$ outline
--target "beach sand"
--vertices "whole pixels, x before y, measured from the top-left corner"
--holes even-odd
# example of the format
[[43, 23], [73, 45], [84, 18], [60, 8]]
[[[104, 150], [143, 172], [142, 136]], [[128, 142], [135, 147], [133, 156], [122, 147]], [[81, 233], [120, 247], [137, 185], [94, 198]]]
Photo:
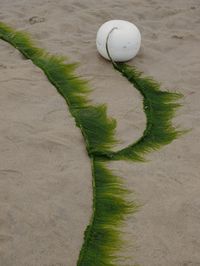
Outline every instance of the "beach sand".
[[[0, 20], [20, 30], [24, 30], [30, 33], [40, 46], [52, 53], [66, 55], [73, 61], [81, 62], [77, 73], [89, 81], [90, 85], [94, 90], [91, 96], [94, 102], [107, 104], [109, 114], [118, 120], [117, 133], [120, 143], [116, 148], [125, 147], [140, 137], [145, 127], [145, 118], [142, 108], [142, 99], [138, 92], [117, 72], [113, 69], [110, 63], [100, 57], [97, 53], [95, 45], [96, 32], [101, 24], [110, 19], [123, 19], [135, 23], [142, 32], [142, 47], [138, 56], [130, 62], [146, 74], [152, 76], [170, 90], [175, 90], [184, 94], [183, 105], [174, 120], [175, 124], [191, 131], [171, 144], [147, 156], [150, 162], [142, 163], [113, 162], [110, 167], [125, 179], [125, 183], [134, 193], [134, 197], [141, 206], [139, 212], [128, 219], [124, 231], [124, 237], [130, 245], [122, 254], [128, 257], [123, 265], [158, 266], [200, 266], [200, 180], [199, 176], [200, 146], [200, 97], [199, 84], [200, 56], [200, 0], [176, 0], [172, 1], [158, 0], [126, 0], [122, 1], [72, 0], [47, 1], [31, 0], [0, 0]], [[0, 41], [0, 201], [0, 266], [75, 266], [83, 240], [83, 234], [92, 213], [92, 181], [90, 163], [81, 134], [69, 112], [64, 100], [47, 80], [43, 73], [15, 49], [5, 42]]]

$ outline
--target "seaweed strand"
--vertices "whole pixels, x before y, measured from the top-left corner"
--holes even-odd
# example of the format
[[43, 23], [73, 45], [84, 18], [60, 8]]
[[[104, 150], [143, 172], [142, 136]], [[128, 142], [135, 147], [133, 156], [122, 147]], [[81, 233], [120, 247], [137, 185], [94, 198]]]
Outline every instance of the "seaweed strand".
[[53, 56], [38, 47], [32, 42], [30, 37], [26, 33], [16, 31], [4, 24], [0, 22], [0, 38], [8, 42], [20, 51], [26, 58], [31, 60], [37, 66], [42, 69], [49, 80], [57, 89], [64, 98], [72, 115], [75, 119], [76, 125], [80, 128], [86, 144], [86, 148], [91, 161], [93, 182], [93, 213], [85, 233], [84, 241], [77, 264], [79, 266], [115, 266], [116, 254], [122, 244], [119, 228], [128, 213], [136, 211], [136, 204], [130, 202], [126, 199], [129, 193], [124, 187], [121, 179], [113, 174], [107, 167], [105, 162], [101, 162], [95, 154], [105, 155], [105, 159], [112, 152], [111, 147], [117, 142], [114, 135], [117, 121], [107, 116], [105, 105], [92, 105], [86, 97], [91, 90], [86, 82], [75, 75], [76, 64], [67, 64], [65, 58], [58, 56]]
[[[111, 59], [113, 66], [117, 70], [140, 92], [143, 97], [143, 104], [146, 117], [146, 128], [141, 138], [134, 143], [116, 152], [112, 151], [113, 146], [117, 143], [115, 136], [116, 124], [115, 120], [107, 116], [106, 105], [92, 105], [87, 96], [91, 90], [86, 82], [75, 75], [77, 64], [66, 63], [66, 58], [49, 54], [44, 50], [37, 47], [32, 41], [28, 34], [16, 31], [3, 23], [0, 22], [0, 38], [14, 46], [17, 49], [28, 59], [32, 60], [35, 65], [42, 69], [50, 82], [55, 86], [57, 90], [65, 99], [70, 112], [74, 118], [77, 126], [80, 128], [86, 145], [86, 149], [91, 161], [92, 171], [93, 195], [93, 212], [91, 218], [84, 235], [84, 242], [82, 246], [77, 264], [77, 266], [116, 266], [117, 253], [120, 249], [123, 243], [120, 232], [120, 228], [128, 214], [133, 213], [137, 210], [137, 203], [128, 201], [129, 191], [125, 187], [121, 179], [110, 170], [107, 165], [110, 160], [116, 160], [145, 161], [144, 155], [149, 152], [157, 149], [171, 142], [184, 132], [177, 129], [172, 124], [172, 119], [176, 109], [181, 105], [176, 102], [182, 95], [160, 90], [160, 85], [152, 79], [148, 77], [144, 77], [136, 69], [125, 64], [115, 62]], [[109, 57], [108, 44], [108, 38], [106, 47]]]

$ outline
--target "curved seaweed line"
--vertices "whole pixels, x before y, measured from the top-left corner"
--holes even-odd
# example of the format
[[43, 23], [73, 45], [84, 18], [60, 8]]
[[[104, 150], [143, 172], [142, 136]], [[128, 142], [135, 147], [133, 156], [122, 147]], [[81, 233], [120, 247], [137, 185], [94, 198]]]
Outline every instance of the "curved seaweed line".
[[176, 101], [183, 97], [181, 93], [165, 91], [160, 91], [160, 84], [158, 83], [150, 77], [143, 77], [141, 72], [140, 72], [133, 67], [123, 63], [116, 63], [112, 65], [118, 71], [139, 91], [143, 98], [143, 109], [146, 116], [146, 126], [144, 131], [141, 137], [137, 141], [122, 149], [118, 151], [114, 152], [109, 155], [113, 160], [126, 160], [142, 162], [146, 161], [144, 155], [154, 150], [157, 150], [162, 147], [170, 143], [188, 131], [189, 130], [181, 130], [173, 125], [172, 120], [175, 115], [176, 110], [182, 105]]
[[76, 124], [81, 130], [86, 144], [86, 148], [91, 161], [92, 168], [93, 198], [93, 213], [88, 226], [85, 232], [84, 242], [81, 250], [77, 264], [79, 266], [99, 266], [104, 265], [111, 266], [115, 266], [116, 254], [122, 245], [121, 234], [119, 227], [123, 222], [127, 215], [137, 210], [136, 203], [130, 202], [127, 198], [130, 192], [124, 186], [122, 180], [108, 169], [106, 163], [101, 161], [94, 153], [104, 154], [111, 152], [112, 146], [117, 142], [114, 137], [116, 122], [115, 120], [107, 117], [105, 105], [100, 105], [92, 106], [86, 96], [91, 91], [86, 82], [75, 76], [74, 71], [77, 64], [65, 64], [65, 58], [51, 55], [47, 53], [42, 49], [36, 47], [27, 34], [23, 32], [19, 32], [0, 22], [0, 38], [9, 43], [19, 50], [26, 58], [31, 60], [37, 66], [43, 70], [49, 80], [57, 89], [59, 93], [63, 96], [67, 103], [70, 111], [75, 120]]
[[75, 76], [74, 71], [76, 68], [76, 64], [65, 64], [66, 57], [52, 56], [41, 49], [36, 47], [26, 33], [16, 31], [4, 24], [0, 22], [0, 38], [8, 42], [18, 49], [26, 58], [31, 59], [34, 64], [42, 69], [51, 83], [56, 87], [58, 91], [65, 99], [72, 115], [75, 119], [76, 125], [80, 128], [86, 144], [86, 148], [91, 161], [92, 168], [93, 198], [93, 213], [85, 233], [83, 246], [82, 246], [77, 264], [79, 266], [116, 266], [116, 253], [122, 246], [121, 234], [119, 227], [123, 222], [127, 215], [136, 211], [138, 207], [135, 202], [130, 202], [127, 198], [129, 191], [124, 187], [121, 179], [113, 174], [107, 167], [106, 162], [113, 160], [118, 160], [145, 161], [143, 155], [152, 150], [158, 149], [162, 146], [167, 144], [184, 132], [175, 129], [172, 125], [171, 119], [173, 118], [174, 112], [179, 105], [175, 101], [182, 96], [177, 93], [172, 93], [164, 91], [160, 91], [160, 85], [152, 79], [144, 77], [134, 68], [124, 64], [117, 63], [112, 61], [114, 68], [127, 78], [142, 95], [144, 99], [144, 109], [147, 119], [147, 125], [142, 137], [136, 142], [121, 150], [114, 152], [111, 150], [114, 144], [117, 142], [114, 136], [116, 125], [116, 120], [107, 117], [105, 105], [92, 106], [87, 98], [87, 94], [91, 91], [86, 82]]
[[118, 151], [104, 155], [113, 160], [127, 160], [144, 162], [145, 160], [144, 155], [148, 153], [153, 150], [156, 150], [167, 144], [171, 143], [172, 141], [188, 131], [189, 130], [181, 130], [173, 126], [172, 121], [173, 118], [177, 109], [181, 104], [176, 101], [183, 97], [181, 93], [165, 91], [161, 91], [161, 85], [152, 78], [150, 77], [143, 77], [141, 72], [140, 72], [134, 67], [128, 65], [124, 63], [118, 63], [113, 60], [109, 50], [109, 39], [112, 33], [118, 27], [113, 27], [108, 34], [106, 40], [106, 48], [107, 54], [114, 68], [122, 74], [140, 93], [143, 98], [143, 109], [146, 116], [146, 126], [144, 131], [141, 137], [137, 141], [122, 149]]

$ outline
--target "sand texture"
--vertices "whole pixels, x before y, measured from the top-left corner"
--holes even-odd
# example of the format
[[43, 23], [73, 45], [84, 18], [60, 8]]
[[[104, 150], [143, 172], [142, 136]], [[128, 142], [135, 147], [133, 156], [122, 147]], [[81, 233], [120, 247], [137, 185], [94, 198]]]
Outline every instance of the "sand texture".
[[[184, 128], [193, 130], [159, 151], [152, 153], [148, 156], [149, 162], [143, 164], [137, 163], [115, 162], [110, 166], [124, 178], [127, 186], [135, 192], [134, 196], [141, 206], [140, 211], [128, 219], [124, 231], [124, 238], [128, 240], [130, 246], [122, 253], [129, 258], [123, 265], [158, 266], [200, 266], [200, 144], [200, 90], [199, 86], [200, 56], [200, 0], [126, 0], [122, 1], [72, 0], [0, 0], [0, 20], [20, 30], [24, 30], [30, 33], [40, 46], [52, 53], [66, 55], [73, 61], [81, 62], [77, 73], [90, 81], [90, 85], [94, 90], [91, 96], [96, 103], [107, 103], [109, 114], [118, 120], [117, 137], [121, 140], [117, 148], [124, 147], [140, 137], [145, 127], [145, 118], [142, 108], [142, 99], [138, 92], [117, 72], [113, 70], [111, 64], [100, 57], [96, 52], [95, 41], [97, 29], [104, 22], [111, 19], [124, 19], [136, 24], [142, 32], [142, 47], [138, 56], [129, 63], [135, 65], [147, 75], [151, 75], [163, 84], [163, 88], [175, 89], [184, 94], [183, 107], [179, 110], [174, 122]], [[38, 68], [7, 43], [0, 41], [0, 266], [75, 266], [83, 239], [83, 233], [89, 221], [92, 209], [92, 182], [90, 166], [83, 139], [71, 116], [63, 99]]]

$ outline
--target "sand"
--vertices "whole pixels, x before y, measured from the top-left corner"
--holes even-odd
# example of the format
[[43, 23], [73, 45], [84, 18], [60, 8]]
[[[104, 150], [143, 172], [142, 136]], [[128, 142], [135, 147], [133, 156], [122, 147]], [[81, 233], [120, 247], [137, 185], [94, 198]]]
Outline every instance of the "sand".
[[[129, 241], [129, 247], [122, 253], [132, 258], [125, 261], [126, 265], [157, 266], [200, 266], [200, 180], [199, 175], [200, 111], [199, 107], [200, 97], [199, 87], [200, 53], [200, 0], [132, 0], [116, 1], [78, 0], [41, 1], [37, 0], [0, 0], [0, 20], [16, 28], [30, 32], [39, 45], [52, 53], [67, 55], [71, 60], [80, 62], [78, 73], [89, 81], [94, 90], [91, 96], [94, 101], [100, 103], [107, 103], [109, 114], [118, 120], [117, 135], [121, 142], [116, 148], [123, 147], [140, 137], [145, 127], [145, 118], [142, 109], [142, 98], [125, 79], [112, 69], [111, 65], [97, 54], [95, 44], [96, 31], [101, 24], [110, 19], [124, 19], [135, 23], [142, 32], [142, 47], [138, 56], [130, 62], [148, 75], [152, 75], [166, 87], [184, 93], [183, 108], [179, 110], [174, 122], [184, 128], [191, 128], [191, 131], [168, 146], [148, 156], [149, 162], [144, 164], [121, 162], [112, 163], [111, 167], [124, 178], [126, 184], [134, 192], [134, 196], [141, 206], [140, 211], [127, 220], [124, 237]], [[92, 203], [91, 175], [90, 164], [81, 134], [69, 112], [64, 101], [40, 70], [34, 66], [7, 43], [0, 41], [0, 201], [0, 266], [75, 266], [83, 239], [83, 233], [90, 219]]]

